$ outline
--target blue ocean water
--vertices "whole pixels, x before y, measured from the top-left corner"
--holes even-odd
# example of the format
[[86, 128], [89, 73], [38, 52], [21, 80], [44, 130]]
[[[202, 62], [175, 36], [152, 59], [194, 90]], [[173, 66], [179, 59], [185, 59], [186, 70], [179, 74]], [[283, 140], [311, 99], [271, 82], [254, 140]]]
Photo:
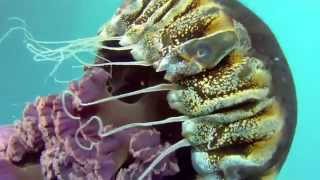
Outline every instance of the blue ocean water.
[[[317, 172], [320, 168], [318, 164], [320, 157], [316, 154], [320, 147], [320, 137], [318, 133], [320, 122], [318, 115], [320, 97], [319, 62], [317, 55], [320, 51], [319, 43], [320, 21], [319, 0], [306, 0], [302, 1], [292, 0], [262, 0], [258, 1], [248, 0], [241, 1], [261, 17], [271, 28], [276, 35], [287, 57], [295, 80], [298, 100], [298, 124], [293, 146], [287, 161], [279, 177], [280, 180], [309, 180], [318, 179]], [[121, 0], [76, 0], [57, 0], [53, 1], [33, 0], [24, 1], [18, 0], [0, 0], [0, 37], [11, 27], [20, 23], [16, 21], [8, 21], [8, 17], [20, 17], [25, 20], [30, 30], [36, 39], [50, 41], [62, 41], [94, 36], [101, 25], [109, 19], [119, 5]], [[31, 53], [25, 47], [23, 40], [23, 33], [15, 32], [0, 44], [0, 124], [12, 123], [21, 116], [21, 112], [26, 102], [33, 101], [36, 97], [61, 92], [67, 85], [54, 82], [48, 76], [53, 67], [53, 63], [47, 62], [41, 63], [32, 61]], [[70, 61], [65, 63], [55, 75], [59, 80], [70, 80], [81, 76], [81, 69], [70, 68], [75, 62]]]

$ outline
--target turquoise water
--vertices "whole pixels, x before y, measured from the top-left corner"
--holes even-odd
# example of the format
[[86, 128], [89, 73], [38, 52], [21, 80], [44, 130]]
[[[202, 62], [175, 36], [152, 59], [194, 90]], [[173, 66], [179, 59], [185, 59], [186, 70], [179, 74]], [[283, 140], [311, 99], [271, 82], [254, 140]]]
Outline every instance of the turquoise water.
[[[318, 164], [320, 157], [316, 154], [320, 147], [320, 137], [317, 130], [320, 124], [318, 114], [320, 96], [319, 68], [320, 62], [316, 54], [320, 52], [319, 44], [320, 40], [318, 33], [320, 30], [320, 15], [319, 8], [320, 2], [316, 0], [299, 1], [295, 0], [261, 0], [257, 1], [251, 0], [242, 0], [245, 4], [260, 16], [269, 25], [276, 35], [288, 59], [295, 80], [298, 99], [299, 115], [296, 136], [288, 159], [279, 177], [280, 180], [309, 180], [318, 179], [317, 172], [320, 168]], [[27, 23], [29, 28], [37, 39], [50, 41], [65, 40], [94, 36], [99, 28], [114, 12], [121, 0], [89, 0], [57, 0], [53, 1], [33, 0], [24, 1], [18, 0], [0, 0], [0, 34], [4, 34], [11, 26], [18, 22], [8, 22], [6, 18], [14, 16], [23, 18]], [[53, 67], [53, 63], [37, 63], [32, 61], [32, 57], [23, 44], [23, 33], [16, 32], [0, 45], [0, 124], [12, 123], [21, 116], [21, 111], [26, 102], [33, 101], [36, 96], [60, 92], [65, 88], [65, 84], [56, 84], [52, 79], [46, 80], [50, 71]], [[81, 70], [70, 68], [75, 62], [68, 62], [56, 73], [57, 79], [68, 80], [81, 76]]]

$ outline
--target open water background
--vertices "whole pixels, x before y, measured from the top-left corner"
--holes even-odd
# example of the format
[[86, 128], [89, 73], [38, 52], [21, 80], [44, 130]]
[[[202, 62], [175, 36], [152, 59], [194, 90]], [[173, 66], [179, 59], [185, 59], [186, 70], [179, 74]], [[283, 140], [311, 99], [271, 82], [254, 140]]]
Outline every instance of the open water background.
[[[298, 124], [295, 139], [289, 157], [280, 174], [278, 180], [318, 180], [320, 169], [320, 157], [318, 153], [320, 148], [320, 119], [319, 115], [320, 109], [320, 84], [319, 75], [320, 60], [318, 56], [320, 49], [319, 45], [320, 39], [320, 1], [314, 0], [306, 0], [302, 1], [294, 0], [241, 0], [245, 4], [263, 19], [271, 28], [276, 35], [285, 53], [290, 65], [295, 81], [298, 99]], [[8, 21], [8, 17], [20, 17], [25, 20], [30, 30], [36, 39], [50, 41], [61, 41], [94, 36], [100, 26], [110, 18], [122, 0], [28, 0], [0, 0], [0, 37], [11, 27], [19, 23]], [[0, 44], [0, 124], [10, 124], [20, 117], [25, 103], [32, 101], [37, 97], [60, 92], [65, 88], [66, 84], [57, 84], [52, 79], [46, 80], [50, 71], [53, 67], [53, 63], [39, 63], [32, 61], [31, 53], [27, 51], [23, 42], [23, 36], [22, 32], [15, 32]], [[65, 63], [55, 75], [59, 80], [68, 80], [79, 77], [81, 73], [81, 69], [72, 69], [71, 66], [77, 64], [71, 61]]]

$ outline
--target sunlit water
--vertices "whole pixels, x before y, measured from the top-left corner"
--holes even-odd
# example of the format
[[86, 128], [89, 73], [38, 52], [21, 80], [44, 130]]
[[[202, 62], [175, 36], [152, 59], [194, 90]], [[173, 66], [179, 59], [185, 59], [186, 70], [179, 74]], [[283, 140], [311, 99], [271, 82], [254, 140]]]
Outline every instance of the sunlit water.
[[[288, 59], [295, 81], [297, 91], [299, 112], [296, 136], [288, 159], [279, 177], [280, 180], [314, 180], [318, 178], [320, 156], [317, 154], [320, 148], [320, 137], [319, 133], [320, 119], [319, 114], [320, 90], [319, 69], [320, 61], [318, 57], [320, 37], [318, 33], [320, 32], [319, 10], [320, 2], [316, 0], [299, 1], [295, 0], [284, 0], [280, 1], [274, 0], [242, 0], [245, 4], [260, 16], [271, 28], [276, 35]], [[111, 17], [122, 0], [53, 0], [30, 0], [26, 1], [18, 0], [0, 0], [0, 34], [4, 34], [10, 27], [16, 25], [18, 22], [9, 22], [6, 18], [14, 16], [23, 18], [36, 38], [49, 41], [68, 40], [85, 37], [94, 36], [101, 25]], [[23, 44], [23, 33], [16, 32], [0, 45], [0, 124], [12, 123], [21, 116], [21, 112], [26, 102], [33, 101], [36, 97], [61, 92], [67, 85], [57, 83], [47, 77], [53, 67], [53, 63], [37, 63], [32, 61], [32, 57]], [[71, 66], [78, 63], [71, 61], [64, 64], [55, 75], [59, 80], [70, 80], [81, 76], [81, 69], [72, 69]]]

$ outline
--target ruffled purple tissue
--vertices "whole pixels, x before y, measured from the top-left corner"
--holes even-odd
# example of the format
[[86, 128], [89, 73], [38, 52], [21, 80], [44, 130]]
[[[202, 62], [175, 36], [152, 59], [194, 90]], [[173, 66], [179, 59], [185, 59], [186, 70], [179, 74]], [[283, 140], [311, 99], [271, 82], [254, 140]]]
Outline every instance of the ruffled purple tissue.
[[[103, 138], [97, 138], [99, 128], [96, 123], [90, 123], [86, 128], [82, 130], [78, 137], [81, 144], [86, 145], [93, 139], [95, 140], [92, 150], [86, 150], [80, 147], [75, 138], [78, 128], [90, 118], [91, 114], [86, 112], [79, 102], [86, 103], [98, 100], [106, 96], [107, 84], [111, 77], [107, 72], [100, 68], [93, 68], [87, 70], [83, 78], [70, 84], [69, 89], [76, 97], [68, 96], [64, 100], [69, 113], [80, 118], [74, 119], [65, 112], [63, 106], [63, 100], [61, 95], [53, 95], [45, 97], [40, 97], [33, 103], [27, 104], [21, 120], [16, 126], [0, 127], [0, 179], [15, 180], [16, 175], [15, 166], [11, 163], [35, 163], [30, 157], [38, 157], [37, 162], [40, 164], [42, 177], [47, 180], [114, 180], [136, 180], [158, 155], [170, 146], [168, 142], [162, 143], [160, 136], [160, 132], [154, 129], [136, 128], [125, 130], [111, 136]], [[166, 176], [171, 176], [177, 174], [180, 170], [174, 153], [161, 161], [153, 170], [146, 179], [161, 179]], [[104, 131], [112, 130], [112, 124], [104, 126]]]

